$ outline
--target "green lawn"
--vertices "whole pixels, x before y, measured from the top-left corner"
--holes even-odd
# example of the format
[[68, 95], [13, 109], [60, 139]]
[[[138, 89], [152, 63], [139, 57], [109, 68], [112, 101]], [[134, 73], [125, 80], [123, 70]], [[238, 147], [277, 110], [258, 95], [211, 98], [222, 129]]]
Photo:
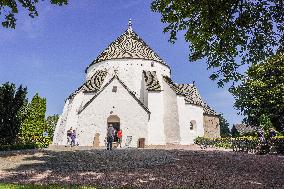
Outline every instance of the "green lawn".
[[81, 186], [75, 186], [61, 185], [63, 186], [57, 185], [36, 185], [20, 184], [0, 184], [0, 189], [99, 189], [95, 187]]

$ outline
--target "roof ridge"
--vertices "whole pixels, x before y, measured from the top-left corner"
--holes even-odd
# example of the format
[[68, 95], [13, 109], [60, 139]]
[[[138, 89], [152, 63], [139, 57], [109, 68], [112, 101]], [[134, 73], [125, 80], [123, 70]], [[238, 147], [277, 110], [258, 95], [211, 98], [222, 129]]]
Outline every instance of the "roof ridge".
[[139, 59], [152, 60], [160, 63], [165, 65], [169, 67], [162, 59], [136, 32], [131, 28], [130, 30], [129, 28], [124, 32], [107, 46], [93, 62], [86, 68], [85, 72], [87, 72], [87, 69], [94, 64], [98, 63], [102, 61], [114, 59], [130, 59], [128, 58]]
[[94, 100], [108, 85], [116, 78], [120, 83], [127, 91], [138, 103], [148, 114], [151, 114], [150, 110], [137, 98], [133, 92], [134, 91], [132, 91], [121, 81], [117, 75], [114, 75], [98, 92], [87, 102], [79, 109], [78, 114], [79, 114]]

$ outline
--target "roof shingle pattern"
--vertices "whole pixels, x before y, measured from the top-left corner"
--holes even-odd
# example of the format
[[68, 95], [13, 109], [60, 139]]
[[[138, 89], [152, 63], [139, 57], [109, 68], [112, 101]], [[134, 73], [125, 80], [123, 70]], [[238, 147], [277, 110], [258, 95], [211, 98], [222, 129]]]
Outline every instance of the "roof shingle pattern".
[[113, 42], [87, 67], [87, 69], [92, 65], [102, 61], [114, 59], [140, 59], [153, 60], [161, 63], [166, 65], [166, 64], [148, 45], [131, 29], [133, 28], [128, 28], [126, 31]]
[[176, 84], [177, 88], [185, 95], [185, 99], [186, 103], [193, 104], [201, 106], [205, 105], [204, 104], [204, 103], [195, 85], [191, 84]]
[[158, 79], [155, 71], [145, 71], [144, 69], [143, 73], [146, 86], [146, 90], [151, 91], [161, 91], [161, 86]]
[[94, 73], [94, 74], [90, 79], [85, 82], [83, 91], [86, 92], [97, 92], [100, 88], [103, 83], [105, 78], [107, 75], [107, 71], [101, 70], [99, 70]]
[[204, 110], [204, 114], [209, 115], [214, 115], [218, 116], [219, 114], [208, 105], [209, 104], [204, 103], [203, 110]]
[[86, 92], [97, 92], [100, 88], [103, 83], [105, 78], [107, 74], [107, 71], [99, 70], [95, 72], [93, 76], [79, 87], [71, 94], [69, 96], [67, 99], [73, 99], [73, 97], [81, 91]]

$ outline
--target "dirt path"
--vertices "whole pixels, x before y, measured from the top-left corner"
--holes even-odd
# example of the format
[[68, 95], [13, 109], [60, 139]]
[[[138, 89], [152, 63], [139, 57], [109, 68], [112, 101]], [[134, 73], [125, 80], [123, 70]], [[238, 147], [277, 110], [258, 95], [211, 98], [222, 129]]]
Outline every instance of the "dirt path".
[[109, 187], [116, 186], [130, 186], [142, 188], [165, 188], [180, 187], [205, 188], [283, 188], [284, 184], [284, 156], [243, 154], [225, 151], [216, 151], [216, 149], [201, 150], [195, 146], [182, 146], [184, 147], [170, 146], [165, 147], [159, 146], [155, 146], [150, 149], [127, 149], [110, 151], [95, 149], [57, 149], [16, 151], [6, 152], [0, 152], [0, 182], [11, 183], [24, 183], [47, 184], [55, 183], [62, 184], [80, 184]]

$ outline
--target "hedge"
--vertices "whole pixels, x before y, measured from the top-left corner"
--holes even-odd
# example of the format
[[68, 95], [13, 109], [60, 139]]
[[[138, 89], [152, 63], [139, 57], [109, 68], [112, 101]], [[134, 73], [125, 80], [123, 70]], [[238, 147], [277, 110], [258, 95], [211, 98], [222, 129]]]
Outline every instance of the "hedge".
[[5, 145], [0, 145], [0, 151], [16, 150], [27, 149], [34, 149], [39, 147], [35, 144], [33, 143], [17, 143], [19, 144]]
[[211, 138], [197, 137], [194, 142], [202, 147], [200, 148], [215, 147], [230, 148], [237, 152], [246, 152], [262, 154], [266, 154], [272, 152], [278, 153], [280, 154], [284, 154], [284, 136], [280, 136], [274, 137], [270, 140], [265, 141], [267, 142], [261, 142], [257, 137], [245, 136], [247, 137], [227, 138]]

